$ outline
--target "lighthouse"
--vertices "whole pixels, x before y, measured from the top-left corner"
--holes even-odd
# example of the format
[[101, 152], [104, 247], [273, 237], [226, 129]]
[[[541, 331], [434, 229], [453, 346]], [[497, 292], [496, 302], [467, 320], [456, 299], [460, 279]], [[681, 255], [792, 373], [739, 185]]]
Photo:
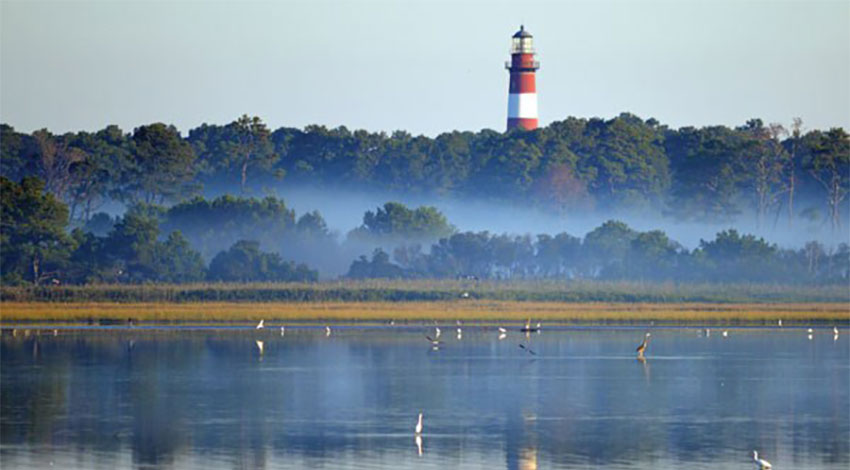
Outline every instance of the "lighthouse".
[[519, 31], [513, 35], [511, 49], [511, 60], [504, 65], [510, 74], [507, 127], [508, 131], [517, 128], [532, 130], [538, 128], [538, 118], [537, 99], [535, 79], [535, 73], [539, 66], [539, 62], [534, 60], [533, 36], [521, 26]]

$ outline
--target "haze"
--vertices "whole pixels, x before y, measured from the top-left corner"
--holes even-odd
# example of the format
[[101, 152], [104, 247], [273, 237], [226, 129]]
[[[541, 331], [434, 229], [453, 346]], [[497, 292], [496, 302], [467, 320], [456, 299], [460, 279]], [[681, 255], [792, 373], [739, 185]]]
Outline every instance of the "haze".
[[674, 126], [739, 125], [752, 117], [784, 123], [799, 115], [808, 128], [850, 127], [850, 2], [699, 2], [240, 2], [57, 2], [4, 0], [0, 5], [0, 120], [24, 132], [47, 127], [54, 132], [100, 129], [113, 123], [126, 130], [155, 121], [171, 123], [185, 131], [204, 122], [226, 124], [243, 113], [261, 116], [272, 127], [318, 124], [389, 131], [399, 129], [431, 135], [454, 130], [504, 129], [508, 76], [503, 68], [511, 35], [522, 22], [534, 35], [542, 66], [538, 74], [541, 126], [569, 115], [611, 117], [624, 110]]

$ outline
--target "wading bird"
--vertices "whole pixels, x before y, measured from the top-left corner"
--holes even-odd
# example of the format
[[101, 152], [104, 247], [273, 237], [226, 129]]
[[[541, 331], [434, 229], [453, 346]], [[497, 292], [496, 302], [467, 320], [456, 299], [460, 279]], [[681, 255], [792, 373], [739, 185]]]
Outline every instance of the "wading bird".
[[498, 331], [503, 334], [507, 332], [506, 328], [500, 327], [499, 326]]
[[650, 339], [651, 333], [647, 332], [641, 344], [637, 347], [636, 352], [637, 352], [639, 357], [643, 357], [649, 341]]
[[538, 355], [534, 351], [522, 344], [517, 345], [522, 349], [529, 353], [529, 354], [537, 356], [535, 355]]
[[782, 327], [782, 319], [779, 319], [778, 322], [778, 326], [781, 327]]
[[281, 326], [280, 329], [280, 335], [282, 338], [285, 334], [285, 326]]
[[838, 336], [839, 335], [839, 331], [837, 327], [835, 325], [833, 328], [833, 332], [835, 336]]
[[772, 465], [767, 461], [758, 457], [758, 452], [755, 450], [753, 450], [753, 459], [756, 464], [757, 465], [762, 469], [768, 469], [772, 468]]
[[435, 327], [435, 337], [438, 338], [440, 337], [441, 333], [441, 331], [439, 327]]
[[256, 339], [256, 344], [258, 348], [259, 352], [260, 355], [262, 356], [264, 352], [264, 345], [263, 341], [257, 340]]
[[256, 329], [263, 329], [264, 327], [264, 319], [261, 319], [259, 323], [257, 324]]
[[722, 335], [724, 338], [727, 337], [728, 337], [728, 332], [727, 330], [723, 330]]
[[415, 434], [417, 435], [421, 435], [423, 430], [423, 414], [420, 412], [418, 415], [418, 419], [417, 423], [415, 427]]
[[331, 334], [331, 328], [328, 326], [327, 325], [325, 329], [326, 331], [326, 337], [329, 337]]

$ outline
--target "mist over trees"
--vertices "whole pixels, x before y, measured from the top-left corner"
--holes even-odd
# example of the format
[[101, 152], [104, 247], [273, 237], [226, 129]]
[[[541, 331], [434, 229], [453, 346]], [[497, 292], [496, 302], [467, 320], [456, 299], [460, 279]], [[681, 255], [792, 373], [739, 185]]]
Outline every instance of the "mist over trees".
[[129, 134], [112, 125], [96, 133], [82, 132], [55, 135], [44, 129], [25, 135], [4, 124], [0, 128], [0, 174], [15, 182], [28, 175], [43, 179], [46, 189], [70, 206], [72, 220], [87, 220], [107, 201], [175, 204], [201, 193], [251, 195], [279, 185], [394, 191], [412, 194], [516, 202], [556, 213], [592, 212], [616, 208], [649, 210], [673, 219], [733, 223], [744, 214], [754, 214], [758, 225], [793, 224], [802, 218], [814, 218], [839, 229], [848, 210], [847, 193], [850, 188], [850, 139], [844, 128], [806, 131], [798, 118], [787, 127], [754, 119], [736, 128], [722, 126], [669, 128], [656, 121], [625, 113], [610, 120], [569, 117], [533, 131], [495, 132], [448, 132], [432, 138], [397, 131], [390, 134], [316, 126], [270, 130], [258, 117], [243, 116], [226, 126], [205, 124], [190, 130], [184, 139], [174, 127], [159, 123], [141, 126]]
[[363, 208], [361, 225], [333, 231], [319, 211], [297, 213], [280, 198], [269, 195], [281, 185], [334, 192], [341, 189], [395, 192], [406, 195], [489, 201], [497, 218], [499, 204], [519, 206], [563, 216], [629, 211], [655, 214], [672, 221], [711, 222], [731, 227], [745, 217], [753, 217], [757, 226], [794, 231], [795, 224], [816, 223], [846, 234], [850, 177], [850, 137], [844, 129], [806, 130], [799, 119], [787, 127], [754, 119], [739, 127], [669, 128], [652, 119], [623, 114], [610, 120], [569, 118], [533, 131], [448, 132], [432, 138], [397, 131], [390, 134], [315, 126], [271, 130], [257, 117], [243, 116], [225, 126], [204, 124], [182, 136], [175, 127], [156, 122], [126, 132], [113, 125], [99, 131], [54, 135], [45, 129], [26, 134], [0, 123], [0, 173], [3, 185], [2, 277], [5, 283], [163, 282], [312, 280], [343, 275], [355, 278], [608, 279], [810, 283], [847, 282], [847, 245], [827, 246], [813, 240], [804, 246], [783, 249], [760, 238], [728, 229], [688, 250], [661, 230], [638, 231], [614, 219], [586, 233], [502, 233], [459, 231], [436, 206], [409, 207], [397, 201]]

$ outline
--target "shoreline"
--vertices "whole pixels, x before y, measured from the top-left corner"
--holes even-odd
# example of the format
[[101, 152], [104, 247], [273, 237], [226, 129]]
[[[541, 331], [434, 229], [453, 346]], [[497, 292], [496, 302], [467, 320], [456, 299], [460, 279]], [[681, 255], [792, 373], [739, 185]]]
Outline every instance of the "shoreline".
[[174, 324], [229, 325], [240, 323], [248, 324], [264, 319], [268, 322], [293, 322], [297, 323], [324, 322], [363, 324], [442, 322], [469, 321], [485, 324], [489, 322], [523, 322], [530, 318], [534, 321], [562, 324], [577, 323], [581, 324], [604, 323], [631, 324], [653, 322], [659, 324], [728, 324], [775, 325], [780, 318], [785, 322], [838, 322], [850, 325], [850, 305], [841, 302], [759, 303], [735, 303], [721, 304], [698, 302], [658, 303], [598, 302], [569, 303], [557, 302], [452, 300], [448, 301], [386, 302], [205, 302], [183, 303], [153, 302], [0, 302], [0, 326], [50, 322], [55, 324], [88, 325]]

